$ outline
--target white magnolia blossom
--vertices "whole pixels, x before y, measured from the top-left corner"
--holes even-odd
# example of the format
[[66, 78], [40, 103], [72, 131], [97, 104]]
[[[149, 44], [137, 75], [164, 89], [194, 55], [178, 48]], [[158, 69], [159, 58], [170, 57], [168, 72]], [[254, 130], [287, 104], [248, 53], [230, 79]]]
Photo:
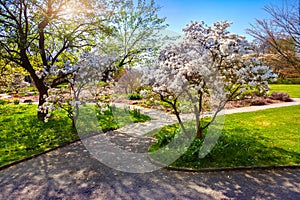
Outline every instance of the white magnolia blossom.
[[[244, 91], [252, 87], [258, 87], [264, 90], [268, 87], [268, 81], [277, 77], [268, 67], [262, 65], [256, 58], [257, 57], [250, 43], [242, 36], [230, 33], [227, 28], [232, 24], [226, 21], [214, 23], [212, 27], [208, 27], [202, 22], [193, 22], [187, 25], [184, 31], [184, 38], [181, 43], [169, 45], [163, 49], [158, 60], [154, 65], [146, 69], [144, 79], [146, 84], [152, 86], [152, 90], [160, 95], [163, 100], [177, 99], [185, 93], [190, 93], [190, 101], [195, 105], [199, 105], [205, 96], [210, 98], [219, 100], [217, 111], [224, 107], [226, 101], [235, 98]], [[200, 106], [198, 111], [195, 106], [194, 111], [201, 112], [204, 107]], [[194, 114], [199, 115], [199, 113]]]
[[[100, 55], [93, 53], [86, 53], [81, 56], [81, 60], [76, 65], [72, 65], [69, 61], [66, 62], [63, 68], [58, 68], [55, 66], [53, 66], [49, 69], [44, 68], [36, 73], [40, 78], [47, 78], [47, 75], [51, 74], [51, 76], [57, 76], [62, 73], [67, 81], [68, 85], [68, 89], [60, 88], [52, 88], [49, 85], [49, 95], [44, 97], [46, 102], [41, 106], [37, 109], [45, 113], [49, 112], [50, 113], [58, 109], [63, 109], [70, 113], [68, 114], [73, 117], [73, 110], [81, 106], [87, 100], [92, 97], [97, 93], [97, 95], [101, 95], [96, 88], [101, 80], [106, 76], [108, 76], [104, 78], [110, 79], [110, 73], [115, 70], [115, 63], [117, 58], [113, 55]], [[45, 117], [45, 121], [48, 121], [50, 114]], [[95, 89], [84, 89], [85, 87], [93, 88]], [[102, 92], [107, 92], [107, 90], [103, 90]], [[93, 94], [88, 95], [89, 92]]]
[[225, 90], [227, 99], [231, 96], [229, 88], [233, 85], [238, 85], [240, 89], [246, 89], [250, 86], [267, 86], [267, 81], [276, 77], [269, 68], [265, 66], [261, 66], [261, 64], [256, 58], [252, 47], [243, 36], [230, 33], [227, 30], [231, 23], [225, 21], [214, 23], [212, 27], [205, 26], [204, 23], [193, 22], [184, 29], [185, 36], [183, 42], [173, 45], [168, 46], [162, 51], [159, 59], [155, 65], [147, 70], [145, 78], [146, 83], [152, 86], [154, 91], [166, 96], [172, 94], [176, 96], [182, 93], [183, 89], [193, 88], [204, 92], [208, 85], [217, 90], [220, 86], [219, 81], [226, 86]]
[[[108, 73], [114, 71], [115, 71], [115, 62], [117, 61], [117, 57], [114, 55], [100, 55], [93, 53], [85, 53], [81, 58], [78, 65], [80, 66], [78, 71], [78, 75], [76, 77], [76, 82], [79, 83], [85, 83], [83, 84], [94, 82], [99, 82], [104, 77], [106, 72]], [[110, 74], [108, 74], [108, 78], [111, 79]]]

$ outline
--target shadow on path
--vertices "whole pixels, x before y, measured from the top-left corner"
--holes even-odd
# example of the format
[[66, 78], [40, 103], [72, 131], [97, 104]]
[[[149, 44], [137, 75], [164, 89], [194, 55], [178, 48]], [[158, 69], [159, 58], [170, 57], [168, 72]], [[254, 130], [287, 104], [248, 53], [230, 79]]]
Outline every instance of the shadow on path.
[[163, 169], [155, 172], [142, 174], [130, 174], [114, 170], [105, 166], [92, 157], [80, 142], [64, 147], [0, 171], [0, 199], [231, 199], [300, 199], [300, 169], [274, 170], [237, 171], [221, 172], [203, 172], [199, 173], [168, 171]]

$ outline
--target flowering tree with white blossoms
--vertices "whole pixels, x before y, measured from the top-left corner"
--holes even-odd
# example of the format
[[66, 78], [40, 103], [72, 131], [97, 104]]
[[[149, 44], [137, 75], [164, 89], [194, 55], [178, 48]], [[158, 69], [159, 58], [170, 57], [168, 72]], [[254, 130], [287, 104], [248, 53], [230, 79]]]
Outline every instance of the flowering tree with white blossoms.
[[[184, 30], [184, 39], [180, 43], [168, 46], [163, 49], [159, 58], [155, 65], [148, 70], [145, 74], [145, 83], [151, 86], [154, 93], [158, 94], [162, 101], [166, 102], [172, 107], [175, 114], [183, 131], [187, 136], [191, 137], [191, 133], [188, 132], [181, 118], [181, 113], [183, 110], [182, 101], [188, 101], [195, 116], [196, 122], [196, 138], [204, 139], [203, 131], [215, 120], [217, 115], [224, 107], [227, 101], [231, 100], [237, 97], [245, 91], [254, 87], [261, 91], [268, 90], [268, 80], [277, 78], [268, 67], [263, 66], [256, 58], [253, 48], [243, 36], [231, 33], [227, 30], [231, 23], [225, 21], [215, 23], [210, 27], [203, 22], [193, 22], [187, 25]], [[214, 110], [211, 120], [207, 123], [202, 123], [203, 116], [204, 112], [207, 108], [207, 101], [210, 101], [210, 111]]]
[[[72, 124], [75, 129], [76, 121], [79, 115], [79, 106], [84, 103], [90, 99], [95, 99], [99, 97], [103, 93], [107, 92], [107, 88], [103, 87], [99, 87], [99, 83], [103, 77], [107, 75], [107, 71], [114, 71], [115, 66], [114, 64], [119, 57], [112, 55], [100, 55], [93, 53], [84, 53], [81, 57], [77, 65], [73, 65], [69, 62], [66, 62], [64, 68], [58, 68], [54, 66], [51, 67], [51, 74], [48, 74], [48, 72], [43, 70], [38, 72], [39, 76], [58, 76], [59, 74], [63, 74], [68, 84], [68, 88], [61, 88], [53, 87], [49, 86], [49, 95], [45, 97], [45, 103], [39, 107], [39, 111], [47, 114], [44, 120], [47, 122], [53, 111], [62, 109], [68, 112], [68, 117], [72, 120]], [[102, 105], [97, 105], [100, 107]]]

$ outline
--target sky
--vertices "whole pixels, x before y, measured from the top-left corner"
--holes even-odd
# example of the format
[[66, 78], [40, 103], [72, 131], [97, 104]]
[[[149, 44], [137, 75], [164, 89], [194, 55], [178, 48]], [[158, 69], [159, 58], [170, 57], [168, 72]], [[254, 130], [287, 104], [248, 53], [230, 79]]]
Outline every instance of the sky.
[[[250, 27], [250, 23], [253, 24], [255, 23], [255, 19], [263, 19], [268, 18], [268, 14], [262, 8], [267, 5], [277, 5], [281, 7], [282, 3], [282, 0], [155, 0], [156, 4], [162, 7], [159, 13], [160, 17], [167, 17], [166, 21], [169, 25], [168, 29], [175, 32], [182, 33], [182, 28], [192, 21], [205, 21], [209, 25], [217, 21], [224, 20], [229, 21], [233, 23], [229, 29], [231, 32], [246, 36], [250, 40], [254, 39], [251, 36], [247, 35], [245, 29]], [[285, 0], [288, 2], [294, 2], [294, 0]]]

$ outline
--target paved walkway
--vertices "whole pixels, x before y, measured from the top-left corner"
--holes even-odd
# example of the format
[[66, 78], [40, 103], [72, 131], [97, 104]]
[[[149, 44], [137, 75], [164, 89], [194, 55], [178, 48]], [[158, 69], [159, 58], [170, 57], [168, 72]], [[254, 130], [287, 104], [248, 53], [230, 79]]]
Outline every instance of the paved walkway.
[[[91, 156], [84, 146], [80, 141], [67, 146], [50, 152], [0, 171], [0, 199], [92, 199], [206, 199], [300, 199], [300, 169], [266, 170], [230, 171], [222, 172], [200, 172], [196, 173], [186, 172], [170, 171], [163, 169], [150, 173], [136, 174], [121, 172], [107, 167]], [[296, 103], [284, 103], [284, 105], [289, 105], [300, 104], [300, 99], [296, 99]], [[276, 106], [274, 104], [267, 107], [263, 106], [255, 109], [264, 109]], [[130, 150], [134, 151], [141, 148], [132, 145]], [[119, 134], [115, 132], [107, 132], [108, 136]], [[164, 120], [161, 116], [157, 120], [162, 121]], [[122, 136], [114, 138], [116, 140]], [[242, 109], [236, 109], [237, 112]]]
[[[142, 123], [135, 123], [121, 128], [116, 131], [133, 136], [140, 137], [153, 130], [171, 124], [177, 123], [177, 120], [175, 115], [164, 112], [159, 110], [149, 109], [133, 105], [132, 107], [139, 109], [142, 113], [147, 115], [151, 117], [153, 119], [152, 120]], [[300, 105], [300, 98], [295, 98], [294, 97], [293, 102], [288, 102], [278, 103], [261, 106], [253, 106], [237, 108], [224, 110], [225, 112], [221, 114], [231, 114], [245, 112], [251, 112], [268, 109], [273, 108], [283, 107], [296, 105]], [[185, 121], [190, 120], [194, 118], [194, 115], [189, 114], [185, 114], [181, 116], [183, 121]], [[123, 108], [129, 105], [118, 103], [114, 105], [118, 106], [117, 107]]]
[[102, 164], [92, 157], [80, 142], [72, 144], [11, 167], [4, 170], [0, 171], [0, 200], [34, 199], [38, 200], [45, 199], [76, 199], [80, 200], [99, 199], [111, 200], [116, 199], [155, 199], [159, 200], [172, 199], [260, 199], [273, 199], [296, 200], [300, 199], [300, 169], [274, 170], [234, 171], [222, 172], [204, 172], [198, 173], [170, 171], [164, 169], [149, 173], [139, 174], [133, 174], [117, 171]]

